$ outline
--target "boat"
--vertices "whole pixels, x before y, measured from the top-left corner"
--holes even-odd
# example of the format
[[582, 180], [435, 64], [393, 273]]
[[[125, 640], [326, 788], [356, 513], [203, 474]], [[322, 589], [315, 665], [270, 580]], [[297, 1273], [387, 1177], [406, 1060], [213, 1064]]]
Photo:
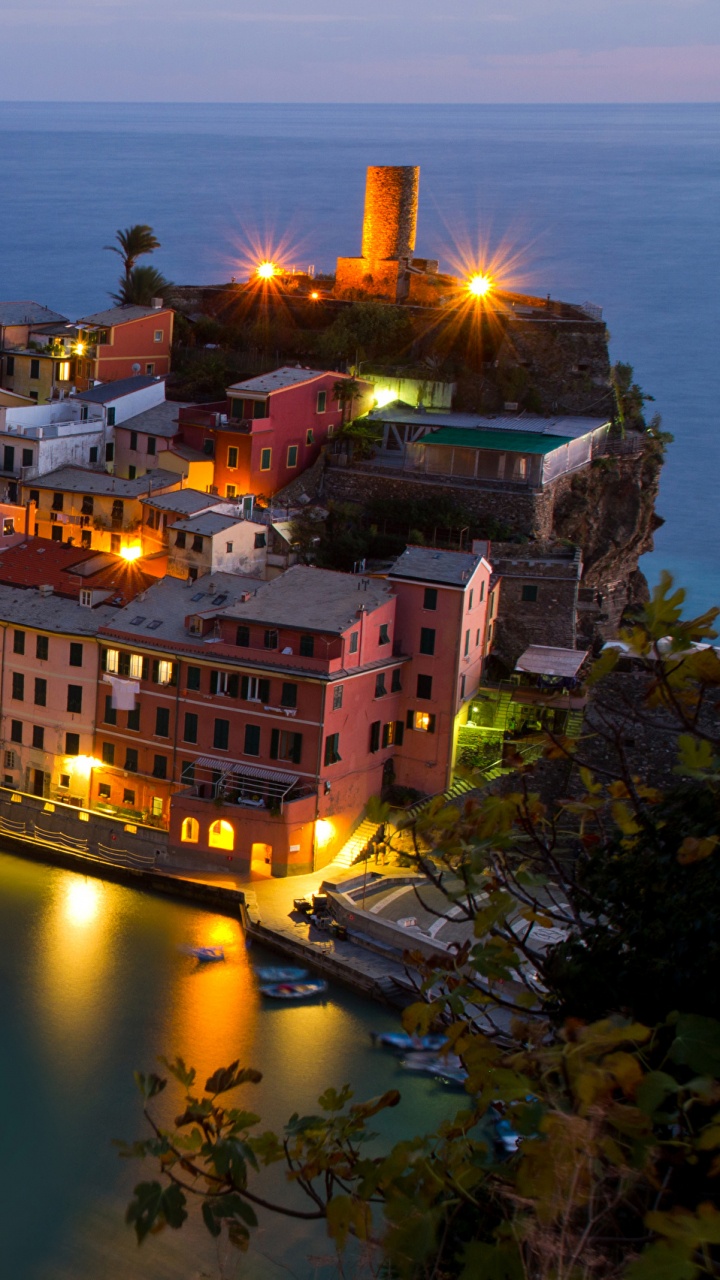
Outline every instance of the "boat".
[[398, 1052], [419, 1051], [429, 1051], [438, 1052], [444, 1045], [447, 1038], [443, 1035], [412, 1036], [404, 1032], [371, 1032], [374, 1043]]
[[308, 971], [302, 968], [292, 967], [266, 966], [268, 967], [257, 967], [255, 971], [259, 979], [266, 984], [273, 984], [289, 982], [298, 982], [304, 980], [308, 975]]
[[299, 981], [281, 982], [264, 985], [259, 988], [261, 993], [268, 998], [283, 1000], [297, 1000], [310, 998], [325, 993], [328, 987], [327, 981], [322, 980], [311, 980], [307, 981]]
[[225, 954], [222, 946], [211, 946], [207, 947], [197, 946], [197, 947], [187, 947], [187, 953], [196, 958], [199, 962], [203, 963], [221, 961], [225, 960]]
[[453, 1054], [440, 1055], [426, 1051], [410, 1052], [402, 1061], [403, 1069], [429, 1075], [447, 1085], [463, 1087], [469, 1075], [458, 1056]]

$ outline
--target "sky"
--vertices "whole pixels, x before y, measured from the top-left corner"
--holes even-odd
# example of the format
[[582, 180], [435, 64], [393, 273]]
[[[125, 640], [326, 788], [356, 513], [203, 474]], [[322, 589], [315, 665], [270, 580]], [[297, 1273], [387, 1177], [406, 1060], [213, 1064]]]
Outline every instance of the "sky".
[[720, 0], [201, 0], [0, 0], [0, 99], [42, 101], [353, 102], [707, 102], [720, 100]]

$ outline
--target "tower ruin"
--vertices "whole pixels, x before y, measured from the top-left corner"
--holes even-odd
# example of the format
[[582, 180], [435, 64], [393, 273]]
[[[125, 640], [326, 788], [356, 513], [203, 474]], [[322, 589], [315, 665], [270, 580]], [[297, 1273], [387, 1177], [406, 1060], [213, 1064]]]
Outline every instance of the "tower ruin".
[[[390, 301], [403, 301], [407, 298], [411, 275], [421, 265], [412, 256], [415, 250], [420, 170], [418, 166], [369, 166], [367, 170], [361, 256], [337, 258], [335, 294], [341, 297], [375, 297]], [[437, 263], [422, 261], [421, 271], [437, 271]]]

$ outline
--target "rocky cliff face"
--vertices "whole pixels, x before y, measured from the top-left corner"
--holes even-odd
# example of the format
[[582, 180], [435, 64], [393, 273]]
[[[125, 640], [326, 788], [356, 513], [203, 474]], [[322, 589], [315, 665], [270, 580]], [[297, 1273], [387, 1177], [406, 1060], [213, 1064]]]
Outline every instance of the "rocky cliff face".
[[615, 634], [624, 609], [648, 598], [647, 582], [638, 567], [639, 557], [652, 549], [654, 532], [662, 522], [655, 512], [662, 458], [662, 444], [645, 436], [637, 453], [609, 454], [574, 476], [570, 485], [558, 498], [554, 506], [553, 531], [558, 539], [571, 541], [581, 548], [584, 567], [580, 608], [579, 641]]

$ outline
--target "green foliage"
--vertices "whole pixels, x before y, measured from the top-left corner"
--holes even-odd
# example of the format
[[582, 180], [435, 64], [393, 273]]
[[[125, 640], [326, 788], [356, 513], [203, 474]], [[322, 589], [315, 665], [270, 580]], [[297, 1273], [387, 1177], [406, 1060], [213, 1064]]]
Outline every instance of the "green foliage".
[[128, 228], [116, 232], [117, 245], [105, 246], [106, 250], [114, 252], [122, 258], [125, 281], [129, 280], [132, 271], [136, 264], [139, 257], [149, 254], [161, 247], [152, 228], [146, 224], [136, 224]]
[[318, 354], [330, 360], [344, 359], [352, 361], [362, 361], [379, 357], [386, 359], [400, 356], [406, 351], [412, 340], [412, 326], [407, 312], [403, 308], [390, 306], [382, 302], [370, 300], [355, 302], [342, 310], [333, 324], [317, 338], [316, 347]]
[[118, 292], [111, 297], [120, 305], [131, 304], [149, 307], [154, 297], [160, 297], [165, 300], [172, 286], [158, 270], [151, 266], [135, 266], [124, 276], [120, 276]]

